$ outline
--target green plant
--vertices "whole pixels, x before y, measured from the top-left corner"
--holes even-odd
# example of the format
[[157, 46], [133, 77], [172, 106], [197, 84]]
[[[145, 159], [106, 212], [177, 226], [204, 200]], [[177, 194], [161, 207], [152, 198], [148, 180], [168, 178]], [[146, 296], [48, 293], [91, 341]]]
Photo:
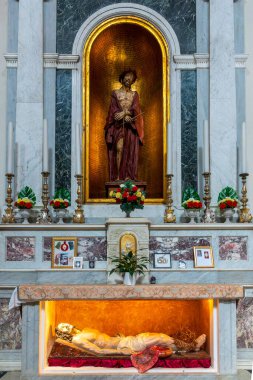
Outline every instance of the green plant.
[[239, 201], [238, 196], [236, 192], [233, 188], [229, 187], [224, 187], [226, 188], [222, 189], [218, 196], [218, 205], [221, 210], [228, 208], [233, 208], [237, 207]]
[[190, 187], [187, 187], [183, 193], [182, 202], [182, 206], [186, 209], [198, 209], [202, 208], [202, 204], [200, 200], [199, 194], [196, 191], [196, 190]]
[[54, 199], [67, 199], [69, 203], [70, 206], [71, 196], [69, 190], [68, 190], [64, 188], [60, 188], [56, 190], [55, 194]]
[[146, 264], [150, 263], [147, 257], [143, 256], [139, 257], [131, 251], [130, 250], [127, 254], [123, 254], [120, 256], [115, 256], [111, 257], [111, 262], [116, 265], [115, 266], [110, 272], [110, 276], [112, 273], [124, 273], [129, 272], [131, 276], [135, 273], [142, 274], [144, 274], [144, 270], [148, 269]]
[[26, 187], [22, 188], [18, 194], [18, 198], [20, 199], [24, 198], [28, 198], [33, 204], [34, 206], [36, 202], [36, 196], [32, 189], [32, 188], [28, 187], [30, 186], [24, 186]]

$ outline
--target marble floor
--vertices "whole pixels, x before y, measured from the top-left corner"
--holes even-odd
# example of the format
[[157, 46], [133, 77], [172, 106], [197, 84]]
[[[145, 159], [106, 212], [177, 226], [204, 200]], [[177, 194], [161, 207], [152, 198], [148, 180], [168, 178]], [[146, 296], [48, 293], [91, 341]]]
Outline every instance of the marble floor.
[[[236, 378], [233, 376], [223, 376], [218, 378], [217, 380], [249, 380], [253, 379], [253, 376], [251, 379], [251, 371], [243, 370], [239, 370]], [[11, 372], [0, 372], [0, 376], [1, 380], [19, 380], [20, 378], [20, 372], [18, 371], [15, 371]]]

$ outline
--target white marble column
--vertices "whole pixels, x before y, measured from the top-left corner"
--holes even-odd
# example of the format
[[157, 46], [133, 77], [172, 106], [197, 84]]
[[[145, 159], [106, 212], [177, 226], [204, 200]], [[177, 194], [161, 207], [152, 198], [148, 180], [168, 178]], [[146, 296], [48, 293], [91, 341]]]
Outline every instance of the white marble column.
[[31, 186], [40, 200], [41, 186], [42, 152], [42, 134], [43, 112], [43, 0], [19, 0], [18, 57], [17, 86], [16, 130], [16, 140], [18, 144], [18, 152], [17, 185], [18, 190], [25, 185]]
[[234, 7], [233, 0], [210, 0], [210, 98], [210, 146], [212, 203], [216, 204], [219, 191], [227, 185], [236, 188], [237, 174], [236, 141], [237, 136], [236, 129], [236, 100], [235, 77], [234, 50]]

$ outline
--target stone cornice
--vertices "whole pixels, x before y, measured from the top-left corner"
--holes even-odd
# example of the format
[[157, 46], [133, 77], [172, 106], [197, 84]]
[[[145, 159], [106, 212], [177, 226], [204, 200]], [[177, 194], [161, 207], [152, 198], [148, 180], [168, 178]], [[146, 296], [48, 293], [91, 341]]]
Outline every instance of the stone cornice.
[[179, 299], [234, 299], [243, 298], [244, 294], [243, 286], [239, 285], [227, 284], [177, 284], [155, 285], [141, 285], [133, 286], [100, 284], [102, 285], [56, 285], [52, 284], [40, 285], [25, 284], [19, 286], [18, 291], [19, 300], [24, 301], [34, 301], [70, 299], [102, 300], [103, 299], [109, 300], [116, 299], [122, 300], [131, 299]]
[[[78, 64], [80, 58], [79, 55], [65, 54], [49, 53], [45, 53], [43, 56], [43, 60], [44, 68], [70, 69], [72, 70], [77, 68], [77, 62]], [[9, 68], [16, 68], [18, 65], [18, 54], [10, 53], [4, 55], [6, 62], [6, 66]]]
[[[196, 54], [185, 55], [174, 55], [173, 60], [175, 64], [177, 70], [185, 70], [204, 69], [209, 68], [209, 54], [205, 53], [194, 53]], [[48, 68], [65, 69], [75, 70], [80, 59], [79, 55], [65, 54], [49, 53], [45, 53], [43, 57], [44, 64], [44, 68]], [[4, 55], [6, 62], [6, 66], [9, 68], [17, 68], [18, 64], [18, 54], [14, 53], [8, 53]], [[248, 55], [244, 54], [236, 54], [235, 57], [235, 68], [245, 68]]]

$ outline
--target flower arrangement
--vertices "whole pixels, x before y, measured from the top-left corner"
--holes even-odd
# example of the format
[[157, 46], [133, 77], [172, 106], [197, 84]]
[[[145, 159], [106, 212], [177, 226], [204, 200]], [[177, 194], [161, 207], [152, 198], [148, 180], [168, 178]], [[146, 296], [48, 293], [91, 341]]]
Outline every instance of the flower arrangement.
[[130, 212], [136, 209], [143, 209], [144, 205], [145, 197], [145, 192], [139, 189], [132, 181], [129, 180], [122, 184], [121, 184], [119, 188], [115, 191], [111, 191], [109, 195], [110, 197], [115, 199], [116, 203], [120, 204], [120, 207], [122, 211], [126, 212], [127, 216], [129, 216]]
[[50, 201], [50, 205], [55, 209], [65, 209], [70, 206], [70, 197], [71, 199], [70, 193], [67, 189], [61, 188], [55, 192], [55, 194], [54, 198]]
[[239, 201], [238, 196], [236, 192], [233, 188], [229, 187], [225, 187], [219, 194], [218, 199], [218, 205], [220, 209], [220, 210], [229, 209], [233, 209], [238, 206]]
[[18, 194], [18, 198], [16, 202], [15, 201], [14, 206], [20, 209], [31, 209], [36, 203], [36, 198], [35, 194], [31, 188], [27, 186], [23, 187]]
[[201, 209], [202, 207], [202, 203], [198, 194], [193, 188], [189, 187], [187, 188], [186, 188], [183, 194], [182, 201], [182, 207], [185, 209]]
[[111, 262], [116, 266], [110, 271], [110, 275], [115, 272], [118, 273], [130, 273], [131, 276], [136, 273], [144, 275], [144, 270], [147, 270], [147, 264], [149, 263], [149, 259], [147, 257], [143, 256], [138, 257], [136, 253], [135, 255], [132, 251], [130, 251], [126, 254], [121, 254], [121, 256], [115, 256], [111, 257]]

